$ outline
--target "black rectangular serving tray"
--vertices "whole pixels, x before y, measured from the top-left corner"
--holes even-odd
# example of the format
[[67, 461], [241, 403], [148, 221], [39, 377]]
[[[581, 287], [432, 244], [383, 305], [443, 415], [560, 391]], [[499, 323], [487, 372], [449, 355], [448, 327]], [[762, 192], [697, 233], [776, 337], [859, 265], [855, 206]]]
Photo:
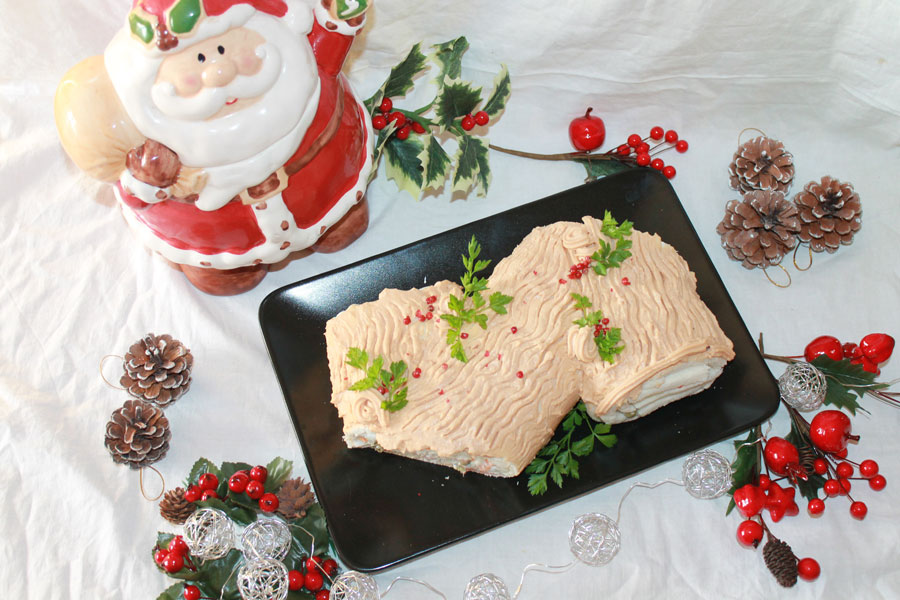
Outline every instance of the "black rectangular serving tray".
[[[634, 169], [556, 194], [272, 292], [263, 301], [258, 312], [265, 340], [306, 460], [313, 487], [324, 510], [337, 554], [348, 567], [365, 572], [383, 569], [597, 489], [655, 465], [743, 432], [773, 415], [779, 404], [778, 388], [668, 181], [652, 169]], [[580, 462], [580, 480], [567, 479], [562, 490], [551, 484], [548, 492], [538, 498], [527, 493], [527, 474], [513, 479], [492, 478], [471, 473], [462, 475], [451, 469], [365, 449], [348, 450], [342, 441], [342, 423], [330, 401], [331, 390], [324, 335], [325, 322], [352, 304], [374, 300], [384, 288], [411, 289], [444, 279], [458, 280], [464, 269], [460, 258], [473, 234], [482, 245], [482, 257], [500, 261], [535, 227], [562, 220], [579, 221], [585, 214], [601, 218], [607, 209], [619, 220], [630, 219], [639, 230], [658, 234], [684, 257], [697, 277], [699, 293], [734, 344], [736, 356], [709, 390], [664, 407], [639, 420], [612, 427], [619, 439], [614, 449], [600, 449]]]

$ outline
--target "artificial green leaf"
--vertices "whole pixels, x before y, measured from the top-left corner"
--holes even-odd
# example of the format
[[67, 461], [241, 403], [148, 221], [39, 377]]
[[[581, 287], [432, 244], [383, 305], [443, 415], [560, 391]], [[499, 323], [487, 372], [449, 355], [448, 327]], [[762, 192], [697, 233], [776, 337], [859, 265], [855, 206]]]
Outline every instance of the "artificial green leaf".
[[183, 600], [183, 596], [184, 584], [180, 583], [175, 583], [161, 593], [155, 600]]
[[371, 114], [376, 106], [384, 97], [391, 98], [403, 96], [414, 86], [413, 79], [426, 68], [426, 58], [420, 49], [420, 44], [416, 43], [410, 50], [406, 57], [397, 65], [393, 67], [387, 79], [378, 91], [365, 101], [366, 110]]
[[394, 136], [389, 139], [384, 147], [384, 155], [386, 163], [386, 176], [395, 182], [400, 190], [408, 192], [413, 198], [418, 198], [424, 186], [424, 167], [419, 157], [424, 148], [422, 141], [418, 136], [412, 136], [404, 140], [399, 140]]
[[826, 393], [824, 402], [839, 409], [846, 409], [853, 415], [860, 406], [854, 394], [861, 399], [867, 390], [875, 391], [889, 387], [888, 384], [879, 383], [875, 381], [875, 374], [867, 371], [860, 365], [851, 363], [849, 359], [844, 359], [836, 361], [825, 356], [819, 356], [813, 360], [811, 364], [820, 370], [827, 379]]
[[481, 88], [473, 87], [470, 83], [459, 80], [445, 80], [434, 101], [434, 109], [438, 125], [445, 129], [450, 127], [460, 118], [472, 112], [480, 101]]
[[501, 71], [497, 75], [494, 80], [494, 88], [487, 101], [482, 108], [492, 118], [501, 112], [505, 107], [511, 92], [511, 86], [509, 72], [506, 65], [502, 65]]
[[581, 159], [576, 159], [575, 162], [582, 164], [586, 171], [588, 180], [593, 180], [633, 168], [631, 166], [614, 159], [593, 160]]
[[205, 458], [200, 457], [193, 465], [185, 482], [183, 487], [187, 489], [192, 485], [196, 484], [200, 475], [208, 472], [219, 476], [219, 471], [215, 464]]
[[219, 485], [216, 490], [217, 495], [221, 498], [225, 496], [229, 492], [228, 485], [228, 481], [230, 477], [239, 471], [245, 470], [249, 471], [252, 466], [246, 463], [223, 462], [219, 470]]
[[435, 50], [431, 56], [439, 68], [439, 73], [436, 80], [439, 86], [446, 80], [451, 80], [458, 79], [461, 75], [461, 66], [462, 56], [469, 47], [467, 39], [463, 36], [456, 38], [456, 39], [432, 46]]
[[428, 135], [424, 143], [422, 152], [419, 154], [418, 158], [423, 168], [423, 188], [432, 189], [441, 189], [446, 181], [450, 170], [451, 160], [449, 156], [437, 140], [433, 135]]
[[292, 461], [287, 460], [280, 457], [276, 457], [266, 465], [267, 472], [267, 476], [265, 484], [265, 492], [276, 492], [288, 478], [292, 470], [293, 465]]
[[212, 508], [220, 510], [226, 514], [230, 519], [242, 525], [247, 525], [256, 520], [257, 516], [255, 508], [250, 508], [237, 505], [233, 503], [227, 503], [219, 498], [211, 498], [196, 503], [199, 508]]
[[491, 175], [489, 163], [488, 145], [482, 138], [478, 138], [468, 135], [464, 135], [459, 140], [460, 147], [456, 157], [457, 168], [454, 174], [452, 188], [454, 192], [460, 191], [467, 192], [474, 184], [477, 195], [485, 195], [490, 185]]
[[[749, 431], [748, 436], [742, 440], [737, 440], [733, 442], [736, 452], [735, 458], [732, 464], [732, 485], [728, 492], [729, 496], [733, 495], [736, 490], [747, 484], [756, 484], [760, 473], [761, 457], [760, 431], [758, 426]], [[726, 515], [730, 514], [735, 505], [732, 497], [726, 511]]]

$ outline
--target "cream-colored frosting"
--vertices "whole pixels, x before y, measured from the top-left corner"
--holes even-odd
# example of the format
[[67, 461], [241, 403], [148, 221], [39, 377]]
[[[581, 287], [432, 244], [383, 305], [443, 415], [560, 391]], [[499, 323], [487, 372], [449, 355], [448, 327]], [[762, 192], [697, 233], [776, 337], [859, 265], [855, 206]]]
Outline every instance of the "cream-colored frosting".
[[[581, 397], [593, 416], [613, 422], [630, 419], [709, 386], [733, 354], [732, 345], [695, 291], [696, 282], [685, 261], [656, 235], [634, 231], [632, 256], [603, 278], [588, 270], [579, 280], [567, 278], [571, 266], [595, 253], [601, 222], [586, 216], [583, 223], [560, 222], [533, 230], [508, 257], [496, 264], [488, 288], [514, 297], [505, 316], [491, 313], [486, 331], [475, 325], [464, 326], [467, 364], [452, 358], [445, 338], [449, 325], [441, 319], [451, 294], [462, 295], [460, 285], [447, 281], [408, 291], [385, 289], [376, 301], [350, 307], [327, 323], [326, 336], [334, 403], [344, 423], [345, 440], [350, 447], [369, 447], [492, 475], [515, 476], [549, 440], [560, 421]], [[347, 388], [365, 375], [344, 361], [349, 347], [363, 348], [371, 357], [382, 356], [387, 363], [402, 360], [408, 364], [408, 405], [395, 413], [373, 410], [382, 397], [374, 390], [355, 392]], [[586, 295], [610, 320], [609, 327], [620, 327], [626, 347], [613, 364], [600, 360], [589, 327], [580, 328], [572, 322], [581, 316], [570, 294]], [[431, 320], [419, 321], [416, 310], [427, 316], [429, 296], [437, 296]]]

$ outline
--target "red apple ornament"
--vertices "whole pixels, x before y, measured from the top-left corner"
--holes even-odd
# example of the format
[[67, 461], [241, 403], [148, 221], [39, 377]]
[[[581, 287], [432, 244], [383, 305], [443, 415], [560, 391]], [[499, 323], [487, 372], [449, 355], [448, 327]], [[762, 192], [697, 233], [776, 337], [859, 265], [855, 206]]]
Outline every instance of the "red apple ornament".
[[804, 352], [804, 357], [807, 362], [811, 362], [816, 358], [823, 355], [838, 361], [844, 357], [844, 353], [842, 344], [836, 337], [824, 335], [816, 338], [807, 345]]
[[583, 152], [589, 152], [598, 148], [602, 145], [605, 138], [605, 126], [603, 120], [598, 117], [591, 115], [592, 108], [588, 108], [583, 116], [573, 119], [569, 126], [569, 135], [571, 142], [576, 149]]

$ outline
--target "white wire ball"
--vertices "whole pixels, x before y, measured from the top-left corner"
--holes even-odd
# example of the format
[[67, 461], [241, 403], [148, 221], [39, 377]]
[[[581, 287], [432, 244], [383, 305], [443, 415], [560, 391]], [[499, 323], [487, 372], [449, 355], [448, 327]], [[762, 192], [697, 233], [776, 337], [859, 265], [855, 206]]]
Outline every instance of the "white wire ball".
[[192, 513], [184, 525], [184, 538], [192, 554], [202, 560], [213, 560], [225, 556], [234, 545], [234, 526], [225, 513], [217, 509], [207, 508], [201, 508]]
[[589, 513], [579, 517], [574, 521], [569, 535], [570, 549], [577, 559], [590, 566], [601, 566], [609, 562], [616, 554], [620, 547], [620, 533], [617, 523], [605, 515], [597, 513]]
[[261, 558], [251, 560], [242, 565], [237, 574], [237, 586], [242, 600], [283, 600], [287, 597], [289, 589], [288, 571], [284, 564], [277, 560], [270, 558]]
[[686, 490], [691, 496], [701, 499], [712, 499], [720, 497], [728, 491], [732, 485], [732, 469], [728, 460], [720, 453], [710, 450], [703, 450], [691, 454], [683, 463], [682, 477]]
[[331, 586], [330, 600], [379, 600], [379, 592], [377, 583], [373, 577], [359, 572], [350, 570], [343, 573], [336, 578]]
[[824, 402], [827, 388], [827, 383], [825, 377], [819, 369], [807, 362], [797, 362], [789, 365], [778, 381], [781, 398], [790, 406], [801, 412], [807, 412], [820, 408]]
[[260, 558], [270, 558], [281, 561], [287, 554], [291, 546], [292, 539], [287, 524], [277, 518], [261, 518], [246, 527], [241, 538], [242, 551], [249, 559]]
[[464, 600], [510, 600], [508, 588], [501, 578], [491, 573], [483, 573], [472, 578], [465, 589]]

